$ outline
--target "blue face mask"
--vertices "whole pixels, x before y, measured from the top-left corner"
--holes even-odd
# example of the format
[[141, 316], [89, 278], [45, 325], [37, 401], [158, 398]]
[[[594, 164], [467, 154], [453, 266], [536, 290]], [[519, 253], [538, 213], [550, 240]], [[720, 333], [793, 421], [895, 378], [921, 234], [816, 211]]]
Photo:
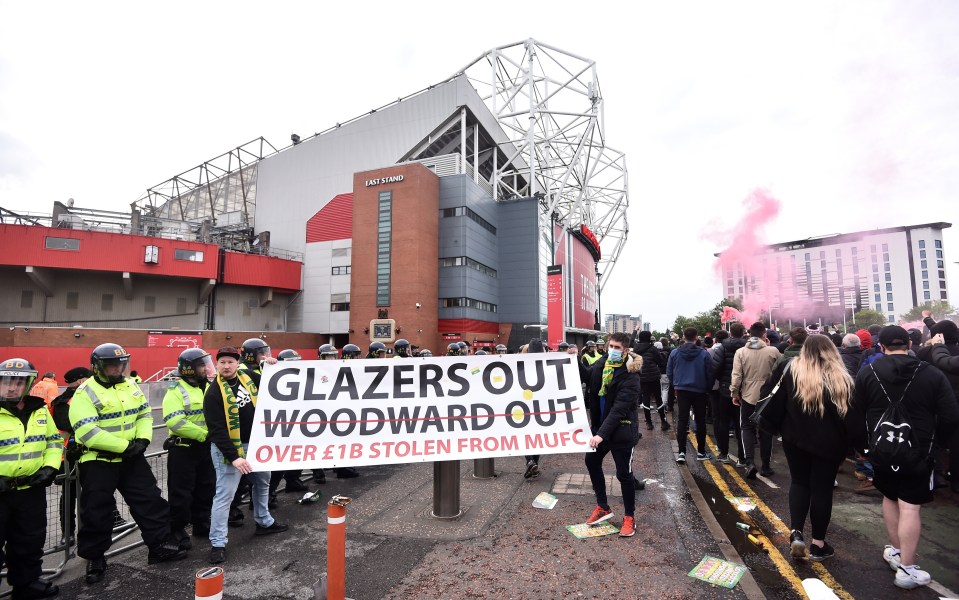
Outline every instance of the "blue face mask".
[[617, 350], [609, 349], [607, 360], [610, 362], [616, 363], [621, 362], [623, 356], [621, 351]]

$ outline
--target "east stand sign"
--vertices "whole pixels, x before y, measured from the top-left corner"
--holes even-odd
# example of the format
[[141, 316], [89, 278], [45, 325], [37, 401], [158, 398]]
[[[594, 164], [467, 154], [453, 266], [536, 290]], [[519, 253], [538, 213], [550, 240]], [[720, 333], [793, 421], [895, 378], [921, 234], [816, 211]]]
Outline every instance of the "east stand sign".
[[281, 362], [264, 368], [258, 394], [256, 414], [247, 456], [256, 471], [304, 468], [322, 468], [562, 453], [589, 452], [590, 433], [575, 356], [548, 353], [499, 356], [409, 358]]

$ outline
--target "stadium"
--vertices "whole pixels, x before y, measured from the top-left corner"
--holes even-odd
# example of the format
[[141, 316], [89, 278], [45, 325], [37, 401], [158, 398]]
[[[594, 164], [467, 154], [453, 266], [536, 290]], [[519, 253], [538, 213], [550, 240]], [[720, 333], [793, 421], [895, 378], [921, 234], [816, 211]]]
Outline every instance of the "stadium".
[[460, 339], [478, 348], [504, 344], [513, 349], [537, 336], [554, 345], [563, 339], [580, 342], [600, 333], [601, 292], [627, 240], [628, 181], [625, 156], [607, 145], [603, 100], [595, 62], [532, 39], [486, 51], [448, 79], [311, 135], [292, 135], [290, 145], [280, 148], [259, 137], [147, 189], [126, 214], [56, 202], [50, 215], [0, 210], [0, 268], [8, 284], [0, 292], [4, 307], [0, 345], [8, 355], [25, 356], [44, 370], [62, 371], [87, 362], [90, 347], [109, 340], [127, 346], [143, 378], [162, 376], [183, 348], [237, 345], [248, 337], [261, 337], [276, 349], [291, 347], [312, 359], [319, 344], [390, 342], [400, 337], [435, 353]]

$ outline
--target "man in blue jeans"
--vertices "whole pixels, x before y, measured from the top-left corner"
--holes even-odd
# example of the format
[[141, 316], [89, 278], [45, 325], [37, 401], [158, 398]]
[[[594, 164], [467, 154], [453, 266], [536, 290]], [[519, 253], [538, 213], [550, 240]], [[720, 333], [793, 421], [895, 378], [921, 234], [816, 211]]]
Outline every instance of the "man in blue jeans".
[[221, 348], [216, 355], [217, 377], [204, 394], [204, 413], [216, 476], [216, 490], [211, 513], [210, 539], [211, 543], [210, 562], [223, 563], [226, 556], [228, 522], [231, 502], [242, 475], [248, 475], [252, 481], [253, 514], [256, 525], [255, 535], [265, 535], [287, 531], [288, 525], [274, 521], [268, 507], [270, 472], [253, 472], [246, 456], [255, 413], [255, 405], [260, 377], [257, 373], [239, 370], [241, 355], [235, 348]]
[[706, 446], [705, 407], [708, 393], [713, 384], [712, 359], [707, 351], [697, 346], [698, 330], [692, 326], [683, 331], [684, 343], [670, 353], [667, 363], [667, 375], [675, 391], [678, 407], [676, 423], [676, 431], [678, 447], [676, 463], [685, 463], [690, 409], [692, 408], [697, 425], [696, 429], [697, 447], [697, 460], [704, 461], [712, 457]]

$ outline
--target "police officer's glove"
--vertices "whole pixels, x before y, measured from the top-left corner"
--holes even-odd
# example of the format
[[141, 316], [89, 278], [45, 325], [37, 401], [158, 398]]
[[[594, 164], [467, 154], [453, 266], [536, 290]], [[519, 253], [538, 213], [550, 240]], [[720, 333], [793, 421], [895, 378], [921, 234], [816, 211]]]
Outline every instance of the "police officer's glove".
[[143, 454], [149, 445], [149, 441], [141, 438], [139, 438], [131, 441], [126, 449], [122, 453], [122, 458], [132, 458]]
[[76, 462], [83, 455], [83, 450], [81, 446], [76, 443], [75, 439], [72, 438], [68, 441], [65, 452], [65, 457], [68, 461], [72, 462]]
[[48, 487], [52, 485], [57, 475], [56, 469], [48, 466], [42, 467], [35, 473], [26, 479], [24, 485], [31, 487]]
[[14, 478], [5, 476], [0, 476], [0, 493], [4, 493], [12, 490], [16, 488]]

